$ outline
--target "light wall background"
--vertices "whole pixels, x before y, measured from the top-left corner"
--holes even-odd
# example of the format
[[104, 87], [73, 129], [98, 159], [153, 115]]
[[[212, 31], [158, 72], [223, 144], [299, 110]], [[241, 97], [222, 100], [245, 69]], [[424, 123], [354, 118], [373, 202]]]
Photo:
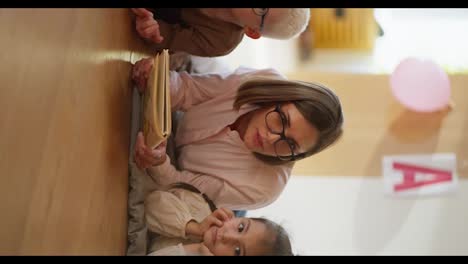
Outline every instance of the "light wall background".
[[[265, 216], [281, 223], [290, 232], [295, 253], [303, 255], [468, 255], [468, 181], [466, 177], [460, 179], [457, 191], [450, 195], [397, 199], [385, 196], [383, 190], [383, 180], [380, 174], [360, 176], [343, 172], [341, 176], [316, 174], [309, 175], [295, 174], [278, 200], [269, 206], [258, 210], [249, 211], [247, 216]], [[332, 50], [313, 50], [312, 59], [306, 62], [299, 62], [298, 40], [280, 41], [266, 39], [254, 40], [246, 38], [234, 52], [227, 56], [218, 58], [218, 64], [203, 64], [206, 68], [219, 69], [233, 69], [241, 65], [256, 68], [273, 67], [289, 75], [303, 75], [309, 72], [313, 75], [318, 72], [337, 73], [367, 74], [372, 73], [389, 74], [401, 59], [407, 56], [425, 57], [435, 61], [450, 73], [464, 74], [468, 68], [468, 38], [466, 32], [468, 25], [468, 9], [376, 9], [376, 18], [384, 29], [385, 35], [377, 40], [373, 51]], [[448, 128], [449, 133], [460, 130], [468, 118], [468, 112], [464, 110], [466, 114], [458, 115], [461, 125]], [[465, 157], [461, 157], [459, 168], [466, 170], [468, 163]], [[380, 162], [381, 156], [375, 156], [368, 162]], [[358, 87], [358, 83], [349, 83], [349, 90]], [[375, 89], [386, 89], [389, 87], [375, 87]], [[461, 140], [467, 149], [466, 140]], [[354, 98], [345, 98], [351, 102]], [[468, 92], [462, 95], [468, 97]], [[318, 161], [314, 166], [320, 166]]]

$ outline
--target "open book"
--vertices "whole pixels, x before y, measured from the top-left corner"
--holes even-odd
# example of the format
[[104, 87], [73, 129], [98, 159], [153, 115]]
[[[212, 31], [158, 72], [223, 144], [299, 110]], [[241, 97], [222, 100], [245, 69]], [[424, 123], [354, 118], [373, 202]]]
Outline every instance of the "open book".
[[156, 55], [154, 59], [154, 64], [148, 80], [147, 87], [142, 97], [142, 128], [146, 145], [153, 148], [159, 145], [160, 143], [168, 138], [171, 132], [171, 107], [170, 98], [169, 75], [169, 51], [166, 49]]

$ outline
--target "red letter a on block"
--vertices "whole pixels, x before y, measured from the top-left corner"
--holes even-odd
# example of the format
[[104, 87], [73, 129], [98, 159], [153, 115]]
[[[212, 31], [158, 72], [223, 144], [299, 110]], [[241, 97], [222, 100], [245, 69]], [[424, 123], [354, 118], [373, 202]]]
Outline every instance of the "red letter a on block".
[[[407, 164], [397, 162], [393, 162], [393, 169], [403, 171], [403, 182], [395, 185], [394, 190], [395, 192], [400, 191], [404, 191], [404, 190], [417, 188], [421, 186], [439, 183], [452, 180], [452, 172], [443, 170], [423, 167]], [[427, 180], [415, 181], [415, 173], [428, 174], [433, 175], [433, 179]]]

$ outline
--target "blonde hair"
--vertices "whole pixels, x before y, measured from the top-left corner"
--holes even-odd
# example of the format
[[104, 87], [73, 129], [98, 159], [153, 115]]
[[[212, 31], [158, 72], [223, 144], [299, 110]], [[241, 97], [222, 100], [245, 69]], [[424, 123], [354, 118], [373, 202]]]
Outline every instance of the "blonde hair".
[[[245, 82], [239, 87], [236, 98], [233, 105], [235, 109], [239, 109], [242, 105], [249, 104], [253, 104], [262, 107], [268, 107], [276, 103], [293, 103], [306, 120], [316, 127], [319, 132], [319, 137], [317, 143], [310, 149], [303, 153], [296, 155], [297, 160], [313, 155], [325, 149], [337, 141], [342, 136], [343, 115], [340, 100], [334, 92], [321, 84], [287, 80], [260, 78], [256, 78]], [[257, 158], [273, 165], [285, 164], [292, 161], [284, 161], [274, 156], [270, 156], [254, 153]]]
[[[289, 39], [294, 38], [301, 34], [307, 27], [309, 22], [310, 16], [310, 8], [279, 8], [281, 12], [279, 12], [278, 16], [274, 17], [266, 22], [265, 21], [265, 26], [262, 32], [262, 36], [270, 38], [279, 39]], [[275, 9], [271, 8], [270, 7], [270, 11]]]

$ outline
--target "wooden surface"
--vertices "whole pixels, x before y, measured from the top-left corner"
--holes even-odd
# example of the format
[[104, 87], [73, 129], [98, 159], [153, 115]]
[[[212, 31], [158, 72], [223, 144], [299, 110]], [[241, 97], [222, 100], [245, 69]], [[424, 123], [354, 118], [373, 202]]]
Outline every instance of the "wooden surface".
[[[316, 48], [349, 49], [369, 50], [373, 49], [378, 30], [374, 15], [374, 9], [368, 8], [311, 8], [310, 29], [313, 33], [312, 49]], [[337, 12], [342, 14], [339, 18]]]
[[128, 9], [0, 9], [1, 62], [0, 71], [0, 213], [0, 255], [89, 255], [123, 255], [126, 249], [128, 174], [128, 166], [131, 95], [129, 79], [132, 63], [147, 52], [133, 30]]
[[383, 155], [406, 154], [457, 153], [457, 170], [460, 177], [468, 178], [468, 75], [460, 75], [450, 76], [453, 101], [455, 105], [451, 111], [447, 110], [429, 114], [417, 113], [406, 110], [395, 100], [391, 93], [389, 83], [389, 77], [385, 75], [348, 74], [332, 73], [299, 72], [289, 75], [290, 78], [324, 83], [336, 91], [342, 101], [345, 120], [343, 137], [336, 145], [315, 156], [298, 162], [295, 167], [293, 173], [298, 175], [353, 176], [381, 176], [381, 164]]

